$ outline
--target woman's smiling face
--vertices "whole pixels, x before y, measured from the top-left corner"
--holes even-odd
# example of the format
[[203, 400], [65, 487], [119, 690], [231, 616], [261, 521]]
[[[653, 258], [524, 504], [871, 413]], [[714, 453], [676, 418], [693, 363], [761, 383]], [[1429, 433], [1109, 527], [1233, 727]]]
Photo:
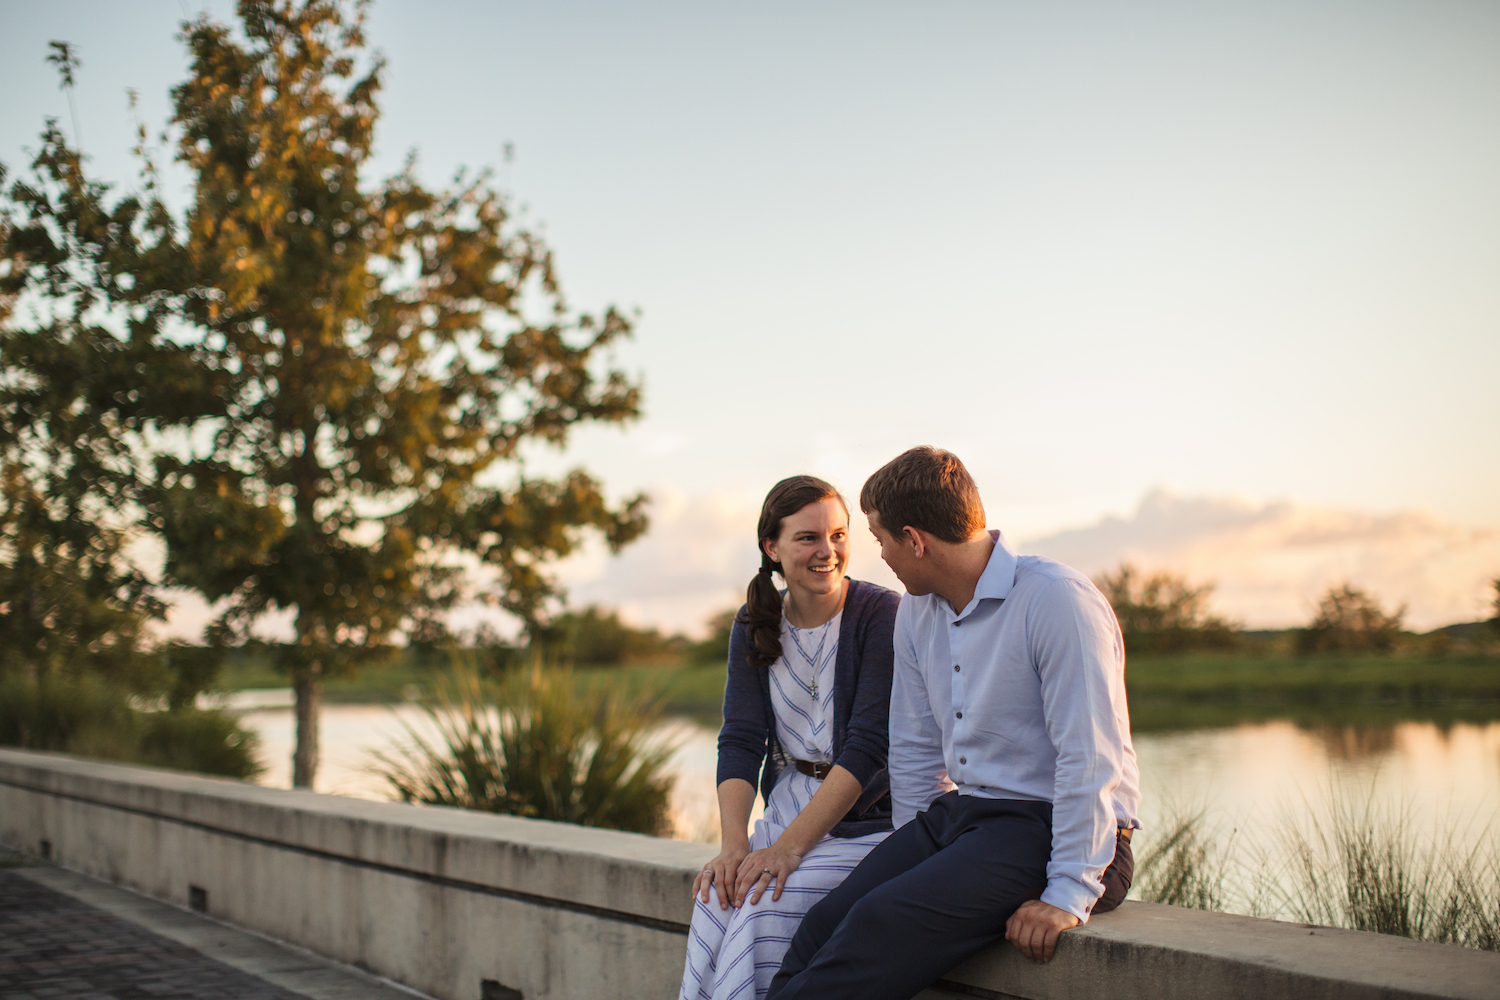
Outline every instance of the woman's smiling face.
[[849, 535], [849, 515], [838, 497], [828, 497], [804, 507], [783, 519], [778, 539], [764, 541], [766, 554], [782, 565], [784, 577], [795, 601], [796, 593], [801, 592], [811, 596], [832, 594], [842, 586], [848, 563]]

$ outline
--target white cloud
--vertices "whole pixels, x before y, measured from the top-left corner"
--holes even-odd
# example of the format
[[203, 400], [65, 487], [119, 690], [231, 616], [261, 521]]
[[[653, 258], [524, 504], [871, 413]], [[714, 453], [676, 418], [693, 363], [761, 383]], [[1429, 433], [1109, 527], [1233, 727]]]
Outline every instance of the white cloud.
[[1460, 525], [1431, 512], [1411, 510], [1380, 514], [1281, 501], [1263, 502], [1217, 497], [1185, 497], [1158, 489], [1148, 494], [1129, 518], [1107, 517], [1090, 526], [1021, 542], [1021, 551], [1049, 556], [1093, 574], [1125, 561], [1183, 573], [1195, 581], [1216, 581], [1215, 607], [1256, 627], [1283, 627], [1305, 623], [1320, 594], [1331, 584], [1347, 580], [1376, 594], [1388, 607], [1407, 602], [1409, 626], [1420, 630], [1486, 616], [1488, 581], [1500, 574], [1500, 529]]

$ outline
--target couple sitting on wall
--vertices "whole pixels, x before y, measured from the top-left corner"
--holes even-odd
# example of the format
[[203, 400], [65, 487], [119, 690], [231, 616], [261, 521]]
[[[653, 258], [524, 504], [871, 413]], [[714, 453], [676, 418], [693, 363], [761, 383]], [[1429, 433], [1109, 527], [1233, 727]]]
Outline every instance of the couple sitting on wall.
[[[758, 527], [762, 563], [732, 630], [718, 767], [722, 849], [697, 878], [681, 1000], [840, 998], [907, 1000], [972, 953], [1004, 936], [1035, 962], [1050, 960], [1060, 933], [1120, 904], [1131, 879], [1130, 832], [1137, 825], [1138, 775], [1126, 708], [1121, 635], [1110, 606], [1086, 577], [1052, 560], [1015, 555], [998, 531], [988, 531], [977, 487], [951, 453], [922, 446], [898, 456], [866, 481], [859, 499], [885, 560], [907, 590], [904, 596], [847, 577], [849, 515], [841, 495], [824, 481], [803, 475], [777, 483], [765, 500]], [[758, 781], [766, 809], [747, 836]]]

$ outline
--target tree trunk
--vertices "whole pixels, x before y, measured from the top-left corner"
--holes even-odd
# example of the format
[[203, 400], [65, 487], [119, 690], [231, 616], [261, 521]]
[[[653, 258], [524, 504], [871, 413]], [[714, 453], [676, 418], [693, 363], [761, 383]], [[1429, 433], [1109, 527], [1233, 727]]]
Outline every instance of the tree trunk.
[[296, 743], [293, 758], [293, 787], [311, 789], [319, 763], [319, 717], [321, 690], [321, 664], [314, 663], [297, 669], [294, 675], [296, 726]]

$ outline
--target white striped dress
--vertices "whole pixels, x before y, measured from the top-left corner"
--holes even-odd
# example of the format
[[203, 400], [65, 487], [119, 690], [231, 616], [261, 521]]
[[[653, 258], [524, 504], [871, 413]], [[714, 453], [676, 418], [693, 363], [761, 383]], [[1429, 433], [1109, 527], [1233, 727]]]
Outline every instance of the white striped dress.
[[[757, 904], [721, 910], [715, 887], [707, 904], [695, 900], [680, 1000], [763, 1000], [804, 913], [847, 875], [888, 832], [853, 838], [825, 837], [804, 856], [778, 901], [772, 902], [774, 886], [768, 887]], [[795, 628], [782, 616], [782, 657], [770, 666], [771, 697], [778, 739], [789, 756], [810, 761], [832, 760], [833, 698], [840, 614], [823, 625], [808, 629]], [[750, 839], [751, 851], [771, 846], [814, 795], [822, 782], [789, 766], [782, 769], [767, 802], [764, 818], [757, 821]]]

